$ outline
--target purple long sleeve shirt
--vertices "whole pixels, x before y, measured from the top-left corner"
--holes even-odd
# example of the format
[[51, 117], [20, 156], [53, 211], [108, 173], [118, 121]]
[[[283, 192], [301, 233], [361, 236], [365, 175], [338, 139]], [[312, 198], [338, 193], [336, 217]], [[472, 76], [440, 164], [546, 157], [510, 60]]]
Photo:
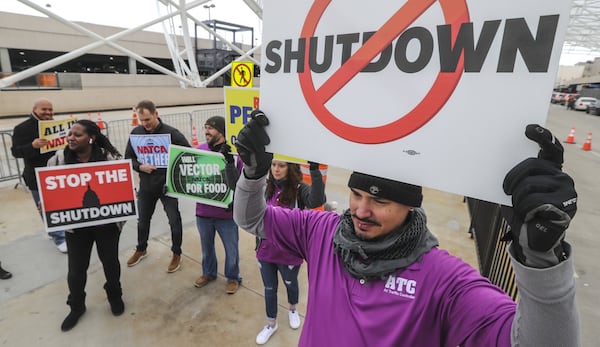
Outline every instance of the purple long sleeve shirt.
[[[232, 210], [228, 210], [224, 208], [214, 206], [200, 203], [196, 203], [196, 216], [201, 217], [209, 218], [226, 219], [233, 219], [233, 214]], [[241, 159], [237, 155], [236, 166], [240, 174], [243, 166]], [[199, 149], [209, 151], [211, 150], [207, 142], [201, 144], [196, 148]]]
[[[263, 198], [266, 177], [251, 181], [242, 175], [237, 183], [234, 204], [234, 219], [239, 226], [249, 232], [271, 240], [282, 250], [305, 259], [307, 263], [309, 286], [307, 313], [299, 346], [427, 346], [576, 346], [580, 346], [579, 318], [575, 298], [575, 287], [573, 257], [569, 256], [565, 261], [549, 268], [530, 268], [515, 260], [511, 245], [509, 252], [519, 292], [518, 306], [504, 293], [467, 264], [444, 251], [434, 248], [408, 267], [397, 271], [383, 280], [365, 283], [351, 277], [333, 249], [333, 236], [341, 218], [334, 213], [280, 209], [268, 206]], [[571, 255], [571, 246], [565, 242], [565, 253]]]
[[309, 289], [309, 304], [299, 346], [469, 346], [510, 346], [510, 333], [516, 305], [507, 295], [479, 274], [471, 266], [435, 247], [414, 264], [389, 276], [386, 280], [364, 282], [350, 276], [333, 249], [333, 236], [340, 217], [334, 213], [267, 208], [264, 218], [264, 228], [267, 238], [288, 252], [307, 261]]
[[[257, 249], [256, 255], [258, 260], [266, 262], [288, 265], [295, 266], [301, 265], [303, 263], [303, 259], [293, 255], [288, 252], [282, 250], [269, 239], [262, 239]], [[276, 186], [272, 197], [266, 201], [267, 205], [285, 209], [286, 207], [279, 206], [277, 201], [281, 191], [280, 187]]]

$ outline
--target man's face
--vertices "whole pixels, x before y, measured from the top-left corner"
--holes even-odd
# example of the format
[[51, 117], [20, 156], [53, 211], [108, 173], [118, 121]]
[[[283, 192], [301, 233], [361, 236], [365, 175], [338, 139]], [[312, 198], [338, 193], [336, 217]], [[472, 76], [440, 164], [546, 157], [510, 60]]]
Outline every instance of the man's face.
[[159, 124], [158, 116], [158, 112], [151, 113], [149, 110], [140, 108], [136, 110], [138, 115], [138, 118], [141, 124], [147, 131], [151, 131], [155, 129]]
[[204, 128], [206, 142], [211, 146], [213, 146], [221, 143], [225, 141], [223, 134], [222, 134], [216, 129], [209, 125], [205, 125]]
[[387, 234], [404, 223], [409, 213], [411, 207], [386, 199], [375, 196], [359, 189], [351, 188], [350, 200], [349, 205], [356, 235], [362, 239], [370, 239]]
[[34, 106], [33, 111], [37, 117], [41, 120], [52, 120], [53, 118], [53, 108], [52, 103], [46, 100], [42, 100], [37, 102]]

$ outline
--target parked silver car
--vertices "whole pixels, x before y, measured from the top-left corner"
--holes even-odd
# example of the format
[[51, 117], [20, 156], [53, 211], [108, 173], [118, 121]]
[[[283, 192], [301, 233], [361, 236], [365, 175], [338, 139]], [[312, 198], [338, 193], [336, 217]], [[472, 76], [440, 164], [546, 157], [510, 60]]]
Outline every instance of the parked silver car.
[[583, 111], [587, 110], [590, 105], [597, 102], [599, 100], [593, 97], [580, 97], [574, 101], [574, 109], [577, 110], [583, 110]]
[[600, 117], [600, 106], [598, 102], [596, 102], [591, 104], [590, 104], [586, 110], [586, 113], [593, 115], [599, 115]]

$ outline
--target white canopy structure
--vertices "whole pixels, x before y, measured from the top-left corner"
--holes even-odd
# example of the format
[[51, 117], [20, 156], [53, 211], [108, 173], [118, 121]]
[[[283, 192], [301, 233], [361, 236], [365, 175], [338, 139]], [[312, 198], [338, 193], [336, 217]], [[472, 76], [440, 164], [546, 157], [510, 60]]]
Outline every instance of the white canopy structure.
[[[249, 49], [243, 50], [241, 45], [229, 40], [213, 25], [208, 25], [210, 21], [200, 21], [188, 12], [201, 5], [210, 10], [214, 5], [206, 5], [209, 1], [217, 2], [220, 0], [156, 0], [157, 18], [107, 37], [102, 36], [54, 13], [48, 8], [44, 8], [29, 0], [16, 0], [21, 3], [93, 39], [94, 42], [24, 70], [0, 79], [0, 89], [85, 54], [102, 45], [108, 45], [135, 60], [178, 80], [182, 88], [205, 87], [231, 69], [231, 64], [221, 67], [206, 78], [201, 78], [197, 64], [197, 52], [193, 40], [197, 35], [196, 31], [199, 27], [209, 33], [214, 39], [219, 41], [219, 46], [233, 51], [240, 55], [235, 60], [248, 60], [260, 64], [252, 56], [260, 48], [252, 43]], [[573, 0], [570, 20], [563, 48], [562, 54], [573, 54], [600, 55], [600, 0]], [[165, 41], [173, 61], [174, 71], [168, 69], [117, 43], [119, 39], [159, 23], [162, 25]], [[262, 0], [242, 0], [261, 21], [262, 19]], [[196, 33], [195, 37], [190, 35]]]

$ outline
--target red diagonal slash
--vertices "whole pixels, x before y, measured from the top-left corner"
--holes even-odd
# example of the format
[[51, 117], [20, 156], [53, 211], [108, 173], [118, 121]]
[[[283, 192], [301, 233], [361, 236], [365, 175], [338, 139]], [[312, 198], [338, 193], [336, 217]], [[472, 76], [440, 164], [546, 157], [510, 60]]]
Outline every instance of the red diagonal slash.
[[[459, 61], [456, 71], [452, 73], [439, 73], [437, 78], [428, 94], [413, 110], [392, 123], [378, 127], [368, 128], [352, 126], [341, 121], [328, 111], [324, 105], [328, 101], [353, 78], [412, 23], [437, 1], [431, 0], [409, 0], [354, 54], [316, 91], [308, 64], [309, 40], [314, 34], [320, 19], [332, 0], [316, 0], [309, 11], [307, 18], [301, 33], [301, 37], [306, 39], [306, 55], [304, 72], [299, 74], [300, 84], [308, 105], [316, 116], [329, 130], [346, 139], [360, 143], [382, 143], [398, 139], [411, 133], [419, 128], [432, 118], [446, 102], [454, 90], [462, 75], [463, 65], [463, 56]], [[465, 0], [438, 0], [444, 14], [445, 21], [453, 26], [452, 31], [453, 41], [455, 41], [460, 24], [470, 21]]]
[[240, 75], [239, 82], [240, 85], [245, 86], [249, 84], [250, 80], [248, 77], [248, 80], [245, 76], [245, 74], [242, 68], [246, 68], [249, 74], [250, 69], [247, 66], [243, 65], [237, 65], [234, 71]]

